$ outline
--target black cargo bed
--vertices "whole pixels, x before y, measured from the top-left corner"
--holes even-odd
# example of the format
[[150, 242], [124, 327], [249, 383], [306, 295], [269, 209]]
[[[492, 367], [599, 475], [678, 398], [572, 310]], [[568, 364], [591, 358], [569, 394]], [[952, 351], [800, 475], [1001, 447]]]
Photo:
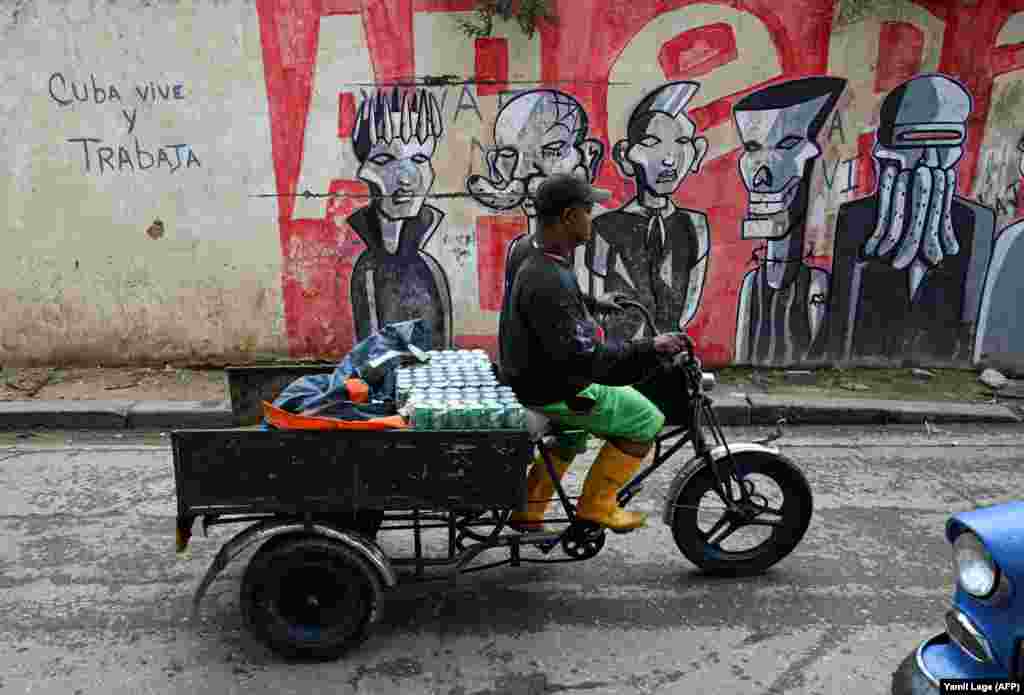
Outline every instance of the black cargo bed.
[[449, 431], [388, 430], [378, 431], [326, 431], [237, 429], [178, 430], [171, 433], [179, 519], [192, 519], [201, 515], [248, 514], [292, 514], [299, 515], [374, 510], [438, 509], [443, 510], [481, 510], [497, 508], [518, 508], [525, 504], [525, 475], [534, 451], [528, 432], [509, 430]]

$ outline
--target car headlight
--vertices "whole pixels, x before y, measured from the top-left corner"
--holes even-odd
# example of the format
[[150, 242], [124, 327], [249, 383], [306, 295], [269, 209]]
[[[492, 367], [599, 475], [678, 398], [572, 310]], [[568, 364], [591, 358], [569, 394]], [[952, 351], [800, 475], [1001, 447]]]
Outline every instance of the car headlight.
[[953, 544], [954, 552], [954, 565], [958, 583], [966, 592], [978, 598], [985, 598], [992, 594], [998, 584], [999, 576], [999, 569], [978, 537], [973, 533], [966, 531], [958, 536]]

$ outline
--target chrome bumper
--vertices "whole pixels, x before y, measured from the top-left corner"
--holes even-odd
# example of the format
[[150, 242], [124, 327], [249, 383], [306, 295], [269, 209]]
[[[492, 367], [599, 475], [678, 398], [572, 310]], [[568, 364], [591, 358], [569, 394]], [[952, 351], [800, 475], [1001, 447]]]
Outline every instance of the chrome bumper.
[[892, 695], [938, 695], [940, 691], [940, 679], [1001, 678], [1008, 678], [1008, 672], [997, 663], [983, 662], [968, 653], [946, 632], [942, 632], [922, 642], [902, 663], [893, 676], [892, 687]]
[[940, 686], [937, 678], [929, 670], [923, 656], [925, 650], [930, 647], [952, 643], [946, 633], [941, 633], [921, 643], [912, 653], [907, 656], [893, 675], [891, 695], [940, 695]]

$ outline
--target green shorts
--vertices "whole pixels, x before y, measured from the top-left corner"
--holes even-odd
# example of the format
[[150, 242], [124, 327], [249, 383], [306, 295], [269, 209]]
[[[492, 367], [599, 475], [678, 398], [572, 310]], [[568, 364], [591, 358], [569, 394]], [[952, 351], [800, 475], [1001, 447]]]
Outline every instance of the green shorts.
[[577, 394], [596, 402], [588, 412], [572, 411], [564, 401], [534, 408], [559, 424], [562, 429], [582, 430], [581, 435], [564, 437], [559, 443], [560, 448], [584, 451], [588, 433], [604, 439], [621, 439], [638, 442], [651, 442], [663, 428], [665, 418], [660, 409], [633, 387], [592, 384]]

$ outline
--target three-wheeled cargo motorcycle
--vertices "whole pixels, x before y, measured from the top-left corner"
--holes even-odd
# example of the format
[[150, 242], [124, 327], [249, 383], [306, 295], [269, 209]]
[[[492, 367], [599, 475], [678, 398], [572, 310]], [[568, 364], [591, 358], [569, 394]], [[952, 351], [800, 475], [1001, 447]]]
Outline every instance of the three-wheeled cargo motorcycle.
[[[494, 567], [582, 561], [596, 556], [607, 542], [604, 528], [576, 518], [574, 500], [558, 480], [549, 454], [558, 444], [559, 431], [549, 420], [530, 412], [526, 429], [334, 431], [267, 429], [187, 429], [172, 432], [179, 538], [188, 539], [198, 518], [204, 531], [219, 524], [247, 525], [221, 547], [194, 594], [193, 607], [197, 614], [204, 594], [221, 571], [245, 550], [256, 547], [242, 577], [240, 601], [244, 624], [252, 634], [282, 656], [333, 660], [363, 640], [378, 617], [384, 593], [402, 583], [447, 579]], [[687, 350], [664, 363], [638, 387], [663, 410], [667, 423], [654, 445], [653, 460], [617, 492], [619, 504], [628, 506], [652, 474], [690, 443], [695, 455], [683, 461], [665, 492], [663, 519], [683, 557], [706, 572], [735, 575], [762, 572], [790, 554], [803, 538], [812, 517], [812, 490], [800, 469], [767, 440], [728, 444], [707, 394], [715, 379], [705, 372], [689, 338]], [[553, 477], [562, 517], [545, 519], [546, 530], [519, 532], [509, 526], [510, 513], [526, 506], [526, 473], [538, 449]], [[388, 557], [377, 540], [380, 533], [412, 530], [412, 556]], [[426, 532], [446, 537], [444, 552], [430, 554], [424, 538]], [[500, 551], [503, 560], [475, 562], [485, 551]], [[653, 320], [641, 304], [623, 302], [643, 313], [653, 332]]]

